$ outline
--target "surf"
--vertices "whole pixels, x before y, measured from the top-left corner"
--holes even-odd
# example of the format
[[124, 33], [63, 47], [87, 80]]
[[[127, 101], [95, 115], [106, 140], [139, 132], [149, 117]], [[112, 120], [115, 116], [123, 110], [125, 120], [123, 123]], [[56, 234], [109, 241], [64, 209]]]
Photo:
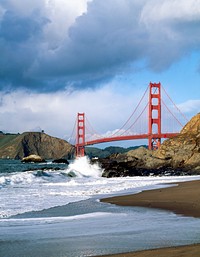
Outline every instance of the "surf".
[[89, 177], [98, 178], [102, 176], [103, 171], [99, 165], [97, 164], [91, 164], [90, 159], [86, 156], [82, 157], [80, 157], [76, 158], [73, 162], [69, 164], [68, 168], [66, 171], [67, 174], [72, 176], [73, 177]]

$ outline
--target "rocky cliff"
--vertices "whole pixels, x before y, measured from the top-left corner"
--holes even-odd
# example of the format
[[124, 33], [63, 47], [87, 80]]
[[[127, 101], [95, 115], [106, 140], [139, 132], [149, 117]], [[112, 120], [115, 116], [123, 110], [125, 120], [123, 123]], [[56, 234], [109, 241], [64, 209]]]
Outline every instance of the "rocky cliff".
[[6, 158], [21, 159], [29, 155], [34, 154], [41, 156], [44, 159], [53, 159], [66, 158], [70, 158], [73, 152], [73, 146], [66, 141], [58, 138], [52, 137], [44, 133], [36, 132], [25, 132], [25, 133], [13, 136], [12, 137], [4, 134], [0, 134], [0, 158]]
[[199, 113], [191, 119], [185, 126], [181, 131], [179, 135], [174, 138], [164, 141], [159, 150], [156, 151], [154, 155], [159, 158], [161, 159], [163, 158], [168, 161], [171, 167], [175, 169], [180, 168], [182, 168], [188, 170], [199, 170], [200, 172], [200, 113]]
[[126, 176], [143, 175], [156, 174], [154, 175], [163, 174], [177, 175], [182, 174], [200, 174], [200, 113], [199, 113], [191, 119], [181, 131], [179, 135], [173, 138], [165, 140], [157, 151], [151, 151], [142, 147], [136, 150], [129, 151], [128, 153], [122, 154], [117, 154], [113, 155], [108, 158], [100, 160], [101, 165], [104, 169], [104, 176], [110, 177], [115, 176]]

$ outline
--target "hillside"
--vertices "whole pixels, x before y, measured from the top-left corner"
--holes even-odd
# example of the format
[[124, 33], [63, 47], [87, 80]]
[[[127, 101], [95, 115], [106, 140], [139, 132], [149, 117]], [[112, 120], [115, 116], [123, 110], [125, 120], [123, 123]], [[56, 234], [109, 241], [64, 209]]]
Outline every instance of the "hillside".
[[[52, 137], [44, 133], [36, 132], [26, 132], [22, 134], [8, 134], [0, 133], [0, 158], [4, 158], [21, 159], [31, 154], [36, 154], [40, 156], [45, 159], [70, 158], [74, 150], [74, 149], [70, 144], [63, 140], [58, 138]], [[105, 158], [112, 154], [117, 153], [125, 153], [131, 150], [139, 148], [137, 147], [139, 146], [126, 148], [120, 147], [114, 147], [106, 147], [105, 149], [101, 149], [93, 147], [86, 147], [85, 149], [86, 155], [91, 158], [96, 157], [101, 158]]]
[[0, 148], [5, 146], [7, 144], [12, 140], [16, 138], [19, 134], [8, 134], [10, 133], [5, 134], [1, 132], [0, 135]]
[[44, 133], [38, 132], [25, 132], [22, 134], [0, 134], [0, 158], [4, 158], [21, 159], [31, 154], [40, 155], [43, 159], [48, 159], [70, 158], [73, 152], [73, 147], [69, 143], [64, 140], [54, 137], [52, 137]]
[[[86, 155], [90, 157], [91, 158], [97, 157], [100, 158], [105, 158], [111, 155], [111, 154], [124, 153], [128, 152], [128, 151], [136, 149], [140, 147], [141, 146], [137, 146], [125, 148], [121, 147], [113, 146], [109, 146], [104, 149], [100, 149], [95, 147], [85, 147], [85, 151]], [[144, 148], [145, 146], [145, 148], [148, 146], [143, 145]]]
[[174, 138], [164, 141], [159, 150], [157, 151], [155, 156], [162, 159], [163, 158], [169, 160], [170, 164], [173, 168], [178, 168], [191, 169], [200, 170], [200, 113], [199, 113], [195, 116], [184, 126], [179, 135]]

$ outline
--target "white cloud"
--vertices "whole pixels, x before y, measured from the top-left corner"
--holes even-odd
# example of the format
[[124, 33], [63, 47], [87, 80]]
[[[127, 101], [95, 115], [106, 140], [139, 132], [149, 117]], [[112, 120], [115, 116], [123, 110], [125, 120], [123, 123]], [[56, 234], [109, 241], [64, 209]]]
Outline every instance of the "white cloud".
[[20, 90], [8, 93], [1, 92], [0, 95], [1, 102], [0, 103], [0, 130], [11, 132], [20, 132], [29, 131], [34, 128], [39, 127], [47, 133], [56, 136], [69, 138], [71, 134], [76, 118], [77, 112], [85, 112], [88, 119], [94, 129], [101, 134], [105, 134], [109, 129], [113, 130], [122, 125], [131, 113], [134, 107], [133, 104], [138, 100], [137, 97], [136, 92], [131, 92], [127, 95], [118, 94], [115, 89], [114, 85], [110, 84], [95, 90], [77, 91], [72, 92], [65, 91], [54, 93], [32, 93]]
[[157, 23], [158, 26], [160, 26], [160, 22], [169, 22], [186, 21], [190, 21], [199, 20], [200, 18], [200, 1], [198, 0], [162, 0], [164, 1], [156, 0], [149, 0], [151, 1], [146, 1], [146, 3], [141, 13], [141, 21], [145, 23], [148, 27], [152, 26], [152, 23]]
[[178, 107], [182, 112], [190, 114], [195, 115], [200, 112], [200, 100], [189, 100], [185, 102], [178, 105]]
[[87, 3], [91, 0], [76, 0], [70, 1], [62, 0], [56, 1], [58, 0], [48, 0], [50, 1], [46, 1], [44, 12], [45, 17], [49, 17], [47, 18], [51, 21], [50, 22], [46, 27], [44, 31], [44, 33], [45, 39], [48, 44], [48, 48], [53, 49], [61, 46], [63, 42], [63, 40], [67, 38], [68, 36], [68, 30], [72, 25], [75, 21], [77, 17], [81, 15], [85, 12], [87, 11]]

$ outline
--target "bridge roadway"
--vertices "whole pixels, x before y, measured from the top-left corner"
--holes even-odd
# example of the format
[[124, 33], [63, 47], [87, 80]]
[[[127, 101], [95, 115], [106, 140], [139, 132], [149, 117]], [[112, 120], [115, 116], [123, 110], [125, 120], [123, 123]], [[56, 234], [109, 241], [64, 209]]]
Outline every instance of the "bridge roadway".
[[110, 137], [106, 137], [98, 139], [87, 141], [84, 143], [79, 143], [78, 146], [80, 147], [84, 147], [84, 146], [96, 144], [110, 142], [116, 141], [129, 140], [143, 139], [154, 138], [171, 138], [176, 136], [180, 133], [162, 133], [160, 134], [151, 134], [153, 135], [148, 134], [134, 135], [122, 136]]

